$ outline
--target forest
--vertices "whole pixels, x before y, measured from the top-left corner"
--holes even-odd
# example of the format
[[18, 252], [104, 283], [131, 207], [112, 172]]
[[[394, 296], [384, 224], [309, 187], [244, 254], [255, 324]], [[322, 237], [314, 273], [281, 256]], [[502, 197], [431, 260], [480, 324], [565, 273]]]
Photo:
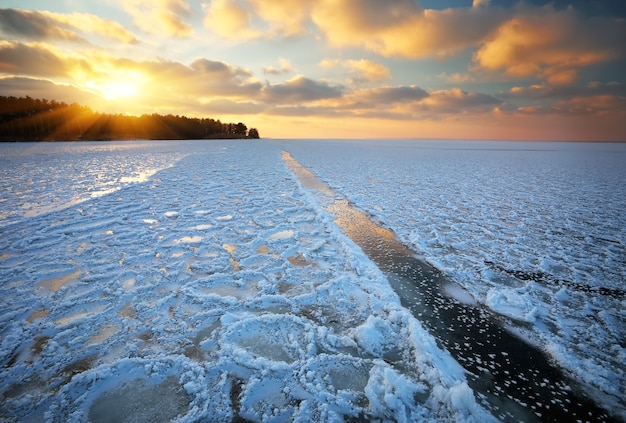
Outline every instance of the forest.
[[260, 138], [257, 128], [249, 128], [243, 123], [226, 123], [210, 118], [193, 118], [176, 115], [145, 114], [140, 116], [98, 113], [85, 106], [44, 99], [34, 99], [28, 96], [24, 97], [0, 96], [0, 141], [74, 141], [146, 139], [151, 140], [176, 139]]

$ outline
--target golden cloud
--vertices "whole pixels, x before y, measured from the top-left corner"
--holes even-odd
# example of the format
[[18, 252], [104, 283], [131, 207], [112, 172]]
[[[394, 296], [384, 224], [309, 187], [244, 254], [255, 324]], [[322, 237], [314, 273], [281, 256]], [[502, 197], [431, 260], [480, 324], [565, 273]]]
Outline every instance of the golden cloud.
[[154, 35], [164, 35], [184, 38], [192, 35], [194, 29], [184, 21], [191, 13], [188, 3], [184, 0], [119, 0], [123, 7], [133, 18], [135, 24], [145, 31]]
[[12, 76], [60, 77], [63, 78], [71, 78], [74, 69], [83, 69], [91, 73], [93, 70], [89, 62], [81, 58], [65, 56], [60, 53], [50, 46], [42, 43], [22, 43], [15, 41], [0, 41], [0, 72]]
[[[441, 10], [424, 10], [412, 0], [392, 0], [383, 2], [378, 0], [287, 0], [279, 2], [268, 0], [214, 0], [211, 4], [205, 22], [206, 26], [222, 36], [234, 39], [246, 39], [254, 37], [294, 36], [306, 33], [308, 24], [314, 24], [323, 34], [331, 45], [338, 47], [362, 47], [387, 56], [397, 56], [413, 58], [448, 55], [478, 43], [501, 22], [504, 15], [500, 10], [481, 6]], [[252, 23], [255, 18], [266, 23], [266, 28], [255, 27]]]
[[247, 8], [242, 6], [233, 0], [213, 0], [210, 5], [204, 21], [205, 26], [224, 38], [241, 39], [253, 39], [261, 37], [264, 33], [251, 28], [251, 15]]
[[340, 67], [347, 69], [351, 76], [348, 82], [355, 83], [379, 82], [391, 79], [391, 74], [389, 68], [381, 64], [365, 59], [351, 59], [347, 60], [329, 59], [320, 60], [319, 67], [330, 69]]
[[[267, 0], [214, 0], [209, 17], [217, 33], [232, 38], [245, 38], [282, 35], [298, 35], [307, 31], [307, 26], [315, 26], [333, 47], [360, 47], [385, 56], [413, 58], [446, 57], [469, 48], [477, 48], [473, 58], [473, 69], [501, 73], [517, 78], [536, 77], [553, 84], [567, 85], [575, 81], [581, 68], [608, 61], [625, 54], [621, 40], [626, 39], [626, 29], [622, 21], [604, 17], [587, 18], [572, 9], [556, 10], [551, 6], [541, 7], [526, 5], [508, 9], [489, 5], [489, 0], [474, 0], [472, 7], [452, 8], [443, 10], [423, 9], [414, 0], [392, 0], [383, 2], [378, 0], [289, 0], [278, 2]], [[447, 79], [454, 83], [467, 82], [467, 76], [456, 74]], [[364, 79], [383, 80], [381, 75], [365, 74]], [[255, 27], [252, 23], [265, 22], [266, 28]], [[321, 66], [335, 66], [339, 64], [326, 61]], [[353, 70], [358, 71], [356, 63], [352, 65]]]
[[362, 0], [322, 1], [313, 11], [313, 20], [324, 33], [331, 45], [338, 47], [363, 47], [385, 56], [395, 56], [413, 58], [421, 58], [431, 56], [446, 56], [477, 44], [488, 35], [493, 28], [503, 19], [503, 13], [498, 9], [481, 7], [448, 9], [444, 10], [420, 9], [413, 1], [395, 1], [391, 6], [386, 2], [378, 2], [369, 9], [361, 4]]
[[283, 0], [279, 1], [273, 0], [249, 0], [249, 7], [263, 20], [269, 23], [269, 28], [264, 32], [272, 37], [278, 36], [291, 37], [301, 35], [306, 32], [306, 24], [309, 19], [312, 6], [316, 3], [314, 0]]
[[117, 22], [103, 19], [95, 15], [84, 13], [61, 14], [44, 11], [32, 11], [16, 9], [0, 9], [0, 28], [7, 34], [33, 40], [62, 40], [84, 42], [84, 38], [76, 32], [91, 33], [125, 43], [134, 43], [138, 41], [135, 35], [125, 29]]
[[369, 60], [362, 59], [358, 60], [348, 60], [344, 62], [344, 66], [351, 70], [356, 76], [355, 80], [358, 82], [378, 82], [387, 80], [391, 78], [390, 70], [385, 66]]
[[[38, 43], [25, 43], [0, 41], [0, 74], [11, 77], [45, 78], [105, 97], [112, 94], [111, 90], [123, 84], [136, 86], [137, 95], [133, 102], [138, 109], [141, 102], [147, 111], [162, 104], [175, 108], [181, 102], [198, 104], [202, 101], [207, 102], [213, 99], [249, 99], [259, 96], [262, 86], [248, 70], [230, 65], [224, 62], [198, 59], [188, 65], [173, 61], [161, 60], [152, 60], [138, 61], [116, 57], [97, 51], [85, 51], [71, 55], [64, 54], [49, 45]], [[91, 64], [98, 63], [97, 67]]]
[[620, 40], [626, 39], [626, 32], [622, 23], [606, 18], [599, 18], [584, 20], [572, 10], [558, 11], [547, 8], [539, 11], [531, 10], [502, 24], [490, 39], [488, 39], [474, 55], [474, 62], [481, 69], [492, 71], [502, 71], [514, 77], [527, 77], [532, 76], [541, 78], [552, 84], [571, 84], [577, 77], [579, 69], [618, 57], [622, 49]]
[[54, 22], [63, 23], [87, 33], [94, 33], [104, 37], [109, 38], [126, 43], [136, 43], [138, 40], [135, 35], [125, 29], [117, 22], [103, 19], [95, 15], [84, 13], [73, 13], [69, 15], [49, 12], [40, 12], [49, 18]]

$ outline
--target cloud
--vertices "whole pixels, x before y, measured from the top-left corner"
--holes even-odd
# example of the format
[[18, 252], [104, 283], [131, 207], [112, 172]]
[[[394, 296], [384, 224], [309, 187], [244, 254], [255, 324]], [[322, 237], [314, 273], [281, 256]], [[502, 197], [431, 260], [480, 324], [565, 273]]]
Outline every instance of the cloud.
[[337, 59], [331, 59], [327, 58], [320, 61], [319, 66], [323, 68], [333, 68], [338, 66], [341, 64], [341, 60]]
[[412, 0], [396, 0], [389, 2], [383, 2], [372, 0], [321, 0], [313, 10], [312, 18], [316, 25], [322, 30], [330, 44], [336, 47], [362, 47], [385, 56], [395, 56], [413, 58], [420, 58], [432, 56], [446, 56], [478, 44], [507, 16], [502, 9], [484, 7], [458, 8], [442, 10], [422, 9]]
[[626, 115], [626, 97], [608, 94], [599, 95], [575, 97], [560, 101], [554, 104], [553, 109], [556, 113], [571, 115], [588, 116], [592, 115], [599, 116], [615, 113], [623, 115]]
[[552, 115], [556, 114], [577, 116], [590, 115], [598, 116], [610, 113], [619, 114], [624, 114], [626, 110], [626, 84], [614, 82], [607, 83], [591, 82], [584, 86], [563, 85], [534, 84], [526, 87], [520, 86], [512, 87], [509, 91], [498, 93], [498, 98], [524, 102], [529, 104], [518, 107], [517, 111], [523, 114], [544, 115]]
[[[500, 8], [484, 7], [484, 4], [473, 7], [441, 10], [423, 9], [413, 0], [391, 0], [387, 1], [373, 0], [286, 0], [278, 2], [271, 0], [214, 0], [211, 4], [205, 23], [207, 27], [222, 36], [232, 39], [245, 39], [262, 37], [295, 36], [305, 34], [309, 27], [317, 27], [333, 47], [361, 47], [383, 55], [416, 58], [432, 56], [446, 56], [479, 43], [507, 16]], [[259, 21], [265, 25], [260, 28]]]
[[325, 82], [320, 82], [312, 80], [301, 75], [299, 75], [283, 83], [264, 86], [262, 90], [262, 96], [265, 101], [271, 104], [279, 104], [300, 103], [313, 102], [319, 100], [338, 98], [342, 96], [342, 90], [338, 87], [332, 86]]
[[350, 113], [333, 107], [318, 105], [314, 106], [306, 105], [278, 105], [272, 106], [270, 105], [266, 111], [266, 113], [277, 116], [303, 117], [307, 119], [317, 117], [330, 117], [334, 118], [341, 117], [346, 117], [350, 116]]
[[94, 33], [104, 37], [130, 44], [139, 42], [136, 36], [122, 27], [118, 22], [103, 19], [95, 15], [84, 13], [74, 13], [69, 15], [47, 12], [41, 12], [50, 17], [53, 21], [66, 24], [79, 30], [86, 33]]
[[279, 57], [279, 67], [269, 66], [263, 67], [263, 73], [267, 74], [276, 75], [290, 73], [294, 71], [293, 67], [289, 60], [283, 57]]
[[342, 64], [351, 71], [355, 76], [352, 82], [379, 82], [391, 79], [390, 69], [385, 66], [369, 60], [361, 59], [359, 60], [347, 60]]
[[[310, 20], [310, 11], [315, 2], [311, 0], [213, 0], [210, 4], [204, 21], [205, 26], [225, 38], [243, 40], [257, 38], [295, 37], [302, 35], [307, 32], [307, 24]], [[263, 27], [258, 27], [259, 20], [264, 23]], [[257, 21], [257, 25], [253, 25], [253, 17]]]
[[125, 43], [134, 43], [138, 42], [137, 38], [115, 21], [106, 20], [92, 14], [82, 13], [65, 14], [42, 11], [32, 11], [16, 9], [0, 9], [0, 28], [5, 34], [36, 41], [43, 41], [62, 40], [76, 42], [85, 42], [84, 37], [77, 32], [88, 34], [92, 33], [107, 38]]
[[578, 88], [572, 85], [550, 85], [543, 83], [541, 84], [533, 84], [527, 87], [517, 86], [512, 87], [506, 92], [499, 92], [496, 96], [503, 99], [541, 100], [558, 97], [570, 97], [576, 94], [579, 90]]
[[474, 80], [473, 76], [469, 74], [456, 72], [451, 74], [448, 74], [444, 72], [437, 75], [437, 77], [447, 82], [455, 84], [459, 84], [467, 82], [470, 82]]
[[570, 84], [575, 81], [581, 68], [608, 61], [623, 55], [624, 51], [621, 40], [626, 39], [626, 28], [622, 22], [607, 18], [584, 19], [572, 9], [557, 11], [549, 7], [539, 9], [524, 8], [522, 13], [502, 24], [498, 29], [480, 48], [474, 55], [473, 60], [478, 68], [494, 72], [502, 72], [514, 77], [535, 77], [540, 78], [552, 84]]
[[346, 97], [352, 102], [346, 103], [346, 107], [354, 110], [357, 114], [362, 116], [367, 115], [390, 119], [439, 119], [443, 116], [452, 115], [474, 115], [492, 112], [497, 107], [508, 109], [508, 105], [504, 104], [503, 101], [486, 94], [464, 91], [457, 88], [445, 90], [436, 90], [429, 92], [417, 86], [396, 86], [357, 90]]
[[69, 103], [87, 104], [92, 102], [98, 100], [97, 95], [72, 86], [57, 84], [49, 80], [23, 77], [0, 77], [0, 91], [3, 95], [20, 97], [27, 96], [34, 98], [41, 98], [52, 99]]
[[[214, 0], [212, 8], [224, 7], [224, 11], [212, 17], [217, 32], [230, 38], [243, 38], [300, 35], [313, 28], [317, 29], [330, 45], [337, 48], [358, 47], [389, 57], [419, 58], [434, 57], [448, 57], [463, 50], [474, 49], [473, 70], [501, 73], [512, 78], [538, 78], [553, 84], [571, 85], [578, 77], [581, 69], [623, 56], [625, 52], [621, 40], [626, 39], [626, 28], [621, 20], [604, 16], [588, 17], [579, 13], [575, 8], [556, 9], [552, 6], [535, 6], [529, 3], [521, 3], [513, 7], [497, 6], [486, 0], [474, 0], [471, 7], [459, 7], [440, 10], [422, 8], [415, 0], [332, 0], [306, 1], [288, 0], [277, 2], [266, 0]], [[355, 82], [385, 80], [382, 72], [377, 77], [362, 67], [363, 75], [353, 77]], [[447, 79], [453, 83], [467, 82], [466, 77], [457, 72]], [[353, 71], [358, 73], [358, 65], [353, 63]], [[338, 65], [326, 61], [323, 65]]]
[[[246, 69], [232, 66], [224, 62], [200, 58], [187, 65], [176, 61], [160, 60], [149, 60], [139, 61], [111, 56], [100, 52], [88, 51], [73, 55], [66, 55], [45, 44], [0, 41], [0, 74], [13, 77], [18, 76], [52, 79], [69, 84], [84, 90], [106, 94], [107, 85], [118, 83], [120, 79], [126, 80], [133, 79], [140, 87], [141, 97], [145, 100], [149, 99], [161, 103], [183, 98], [196, 103], [201, 99], [207, 102], [214, 98], [246, 99], [258, 96], [263, 85]], [[97, 67], [91, 64], [97, 63]]]
[[204, 103], [203, 101], [201, 107], [204, 112], [214, 114], [225, 115], [259, 114], [263, 112], [266, 108], [265, 104], [248, 101], [235, 101], [227, 99], [214, 99]]
[[320, 60], [319, 67], [330, 69], [340, 67], [347, 69], [351, 76], [348, 81], [351, 83], [364, 83], [385, 81], [391, 79], [391, 74], [389, 68], [381, 64], [365, 59], [354, 60], [354, 59], [347, 60], [327, 59]]
[[126, 12], [131, 15], [136, 25], [145, 31], [154, 35], [163, 35], [184, 38], [191, 36], [193, 32], [193, 27], [184, 21], [191, 15], [190, 5], [184, 0], [120, 0], [120, 2]]
[[445, 90], [438, 90], [431, 92], [429, 96], [423, 99], [419, 104], [421, 109], [432, 112], [449, 114], [454, 113], [466, 113], [470, 112], [475, 113], [481, 111], [491, 111], [494, 107], [502, 104], [502, 101], [495, 98], [489, 95], [472, 92], [468, 92], [457, 88]]
[[271, 37], [281, 36], [282, 37], [293, 37], [303, 35], [307, 30], [306, 25], [310, 18], [311, 9], [316, 2], [313, 0], [283, 0], [279, 1], [273, 0], [249, 0], [248, 6], [257, 14], [259, 18], [267, 22], [270, 26], [263, 32]]
[[84, 38], [71, 29], [66, 26], [62, 27], [57, 24], [47, 15], [41, 12], [15, 9], [0, 9], [0, 28], [2, 32], [11, 36], [23, 37], [32, 40], [44, 40], [48, 39], [59, 40], [65, 40], [77, 42], [84, 42]]
[[210, 5], [204, 20], [204, 25], [222, 37], [232, 39], [251, 39], [260, 38], [264, 34], [260, 31], [251, 28], [251, 21], [252, 17], [249, 9], [232, 0], [213, 0]]
[[203, 58], [199, 58], [189, 65], [190, 75], [185, 72], [183, 84], [194, 93], [208, 95], [232, 97], [247, 97], [258, 94], [261, 88], [261, 84], [255, 79], [250, 71], [246, 69], [233, 66], [225, 62], [217, 61], [213, 61]]
[[359, 90], [355, 92], [356, 97], [358, 101], [367, 104], [371, 104], [385, 106], [396, 103], [418, 102], [426, 98], [430, 95], [428, 92], [417, 86], [412, 85], [410, 86], [390, 86]]
[[516, 114], [528, 116], [551, 117], [561, 116], [566, 117], [572, 117], [580, 119], [588, 124], [591, 120], [604, 117], [619, 117], [626, 118], [626, 97], [609, 94], [604, 95], [578, 96], [556, 101], [554, 103], [531, 105], [518, 107], [514, 111]]
[[52, 77], [70, 77], [73, 69], [80, 68], [85, 68], [88, 72], [91, 68], [87, 62], [79, 59], [62, 56], [51, 47], [39, 43], [27, 44], [14, 41], [0, 41], [0, 72], [12, 76], [18, 75], [25, 76]]
[[306, 111], [310, 116], [351, 117], [366, 117], [382, 119], [436, 120], [453, 116], [477, 116], [492, 113], [497, 109], [508, 112], [515, 108], [500, 100], [485, 94], [463, 91], [458, 89], [427, 91], [415, 85], [411, 86], [391, 86], [353, 90], [340, 97], [323, 99], [311, 105], [303, 106], [292, 106], [280, 108], [280, 113], [300, 114], [304, 115]]
[[206, 103], [215, 98], [249, 98], [258, 95], [262, 87], [261, 83], [254, 79], [250, 71], [242, 68], [235, 67], [225, 62], [208, 60], [200, 57], [188, 65], [176, 61], [162, 60], [153, 60], [136, 62], [131, 60], [118, 61], [113, 66], [138, 72], [147, 75], [148, 79], [144, 86], [143, 90], [151, 96], [165, 103], [170, 99], [183, 97], [194, 102], [201, 101]]

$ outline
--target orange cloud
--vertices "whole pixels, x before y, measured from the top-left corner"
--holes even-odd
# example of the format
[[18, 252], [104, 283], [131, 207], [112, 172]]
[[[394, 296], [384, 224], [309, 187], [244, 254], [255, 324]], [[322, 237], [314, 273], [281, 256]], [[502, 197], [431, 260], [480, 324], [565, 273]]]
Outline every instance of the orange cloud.
[[516, 77], [527, 77], [532, 76], [541, 78], [552, 84], [570, 84], [576, 80], [579, 69], [615, 58], [620, 54], [621, 40], [626, 39], [626, 32], [623, 24], [606, 18], [599, 18], [584, 20], [572, 10], [558, 11], [548, 8], [529, 11], [502, 24], [490, 39], [486, 41], [474, 56], [474, 63], [482, 69], [492, 71], [503, 71], [507, 74]]
[[133, 18], [135, 24], [145, 31], [154, 35], [162, 35], [178, 37], [182, 38], [192, 36], [193, 28], [184, 21], [190, 16], [191, 12], [188, 3], [184, 0], [120, 0], [121, 5]]

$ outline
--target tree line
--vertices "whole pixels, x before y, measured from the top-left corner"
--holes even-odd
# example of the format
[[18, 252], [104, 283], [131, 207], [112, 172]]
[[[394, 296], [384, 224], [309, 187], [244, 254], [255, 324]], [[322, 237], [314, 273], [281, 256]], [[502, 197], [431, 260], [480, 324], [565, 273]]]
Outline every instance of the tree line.
[[151, 140], [168, 139], [254, 138], [260, 138], [256, 128], [249, 128], [243, 123], [226, 123], [210, 118], [192, 118], [176, 115], [145, 114], [140, 116], [98, 113], [85, 106], [44, 99], [34, 99], [28, 96], [24, 97], [0, 96], [0, 141], [69, 141], [147, 139]]

